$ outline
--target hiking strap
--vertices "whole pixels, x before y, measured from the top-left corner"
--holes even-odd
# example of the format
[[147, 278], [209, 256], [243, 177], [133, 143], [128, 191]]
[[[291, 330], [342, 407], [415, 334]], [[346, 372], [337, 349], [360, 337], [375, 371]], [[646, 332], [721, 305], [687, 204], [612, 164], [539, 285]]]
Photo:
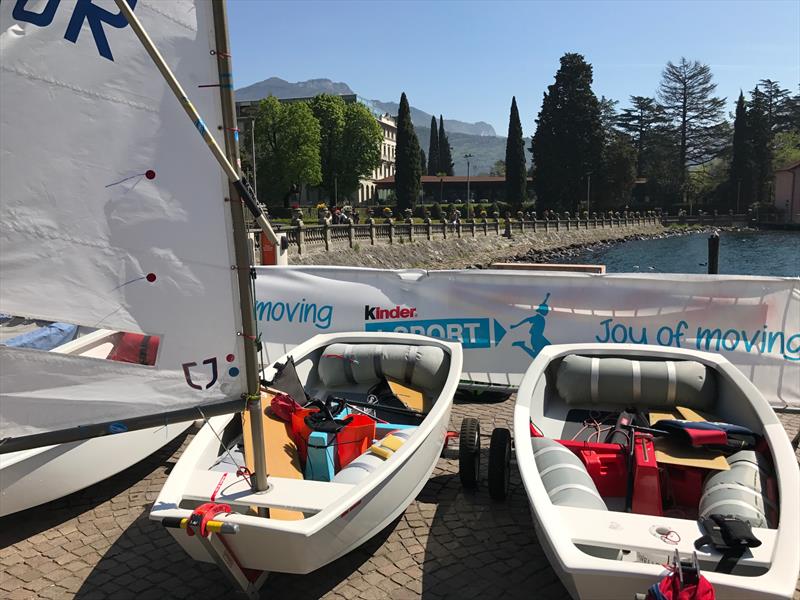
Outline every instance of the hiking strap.
[[703, 546], [709, 545], [723, 555], [714, 571], [721, 573], [730, 574], [747, 549], [761, 546], [761, 541], [755, 537], [748, 522], [731, 515], [712, 514], [707, 518], [703, 518], [698, 521], [706, 533], [694, 542], [695, 549], [699, 549]]

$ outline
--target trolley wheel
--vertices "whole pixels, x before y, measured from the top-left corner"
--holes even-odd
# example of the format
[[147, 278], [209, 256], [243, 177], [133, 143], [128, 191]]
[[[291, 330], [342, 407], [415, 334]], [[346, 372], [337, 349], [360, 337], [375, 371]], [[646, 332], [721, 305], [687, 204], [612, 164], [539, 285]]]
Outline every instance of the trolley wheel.
[[470, 489], [476, 489], [478, 482], [480, 463], [480, 424], [478, 420], [474, 418], [468, 417], [462, 420], [459, 438], [459, 475], [463, 487]]
[[488, 487], [490, 496], [492, 499], [500, 501], [505, 500], [508, 495], [510, 480], [510, 466], [512, 450], [511, 432], [505, 428], [495, 428], [492, 433], [489, 452], [488, 475]]

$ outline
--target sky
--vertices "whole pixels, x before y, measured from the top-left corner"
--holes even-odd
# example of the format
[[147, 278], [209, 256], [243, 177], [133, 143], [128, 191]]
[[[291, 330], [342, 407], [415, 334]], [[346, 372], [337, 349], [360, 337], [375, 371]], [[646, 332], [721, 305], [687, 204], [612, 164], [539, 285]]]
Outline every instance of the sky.
[[678, 62], [682, 56], [711, 65], [718, 96], [726, 97], [731, 111], [740, 90], [749, 91], [763, 78], [774, 79], [796, 94], [800, 83], [800, 0], [756, 1], [564, 1], [560, 2], [362, 1], [358, 2], [297, 0], [291, 1], [229, 0], [229, 26], [237, 88], [274, 76], [293, 82], [322, 77], [344, 82], [363, 97], [396, 102], [404, 90], [412, 106], [453, 119], [489, 122], [499, 135], [506, 135], [511, 97], [516, 96], [525, 135], [532, 135], [544, 91], [552, 82], [564, 52], [580, 52], [594, 68], [594, 93], [621, 101], [618, 107], [625, 107], [630, 95], [655, 95], [666, 61]]

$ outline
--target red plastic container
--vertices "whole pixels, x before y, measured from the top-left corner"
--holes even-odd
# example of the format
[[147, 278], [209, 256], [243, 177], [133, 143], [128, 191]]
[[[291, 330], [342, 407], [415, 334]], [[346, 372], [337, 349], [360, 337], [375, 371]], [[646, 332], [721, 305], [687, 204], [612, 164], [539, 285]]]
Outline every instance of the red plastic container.
[[619, 444], [597, 443], [568, 440], [557, 440], [563, 445], [572, 451], [585, 465], [601, 496], [624, 497], [626, 492], [627, 478], [627, 458], [624, 450]]
[[297, 447], [302, 466], [305, 467], [307, 456], [308, 438], [312, 430], [305, 424], [305, 417], [310, 414], [318, 412], [318, 408], [309, 409], [301, 408], [292, 413], [291, 418], [291, 427], [294, 440]]
[[337, 471], [346, 466], [356, 458], [365, 452], [375, 438], [376, 425], [374, 420], [368, 416], [360, 414], [352, 415], [353, 420], [342, 429], [336, 436], [336, 450], [337, 462], [336, 469]]

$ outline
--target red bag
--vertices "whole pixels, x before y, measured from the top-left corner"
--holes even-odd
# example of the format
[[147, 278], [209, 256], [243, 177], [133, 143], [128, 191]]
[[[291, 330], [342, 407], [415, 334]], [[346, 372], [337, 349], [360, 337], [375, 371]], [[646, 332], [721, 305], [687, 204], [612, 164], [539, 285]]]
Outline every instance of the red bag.
[[712, 584], [700, 574], [698, 574], [696, 583], [682, 584], [677, 574], [674, 572], [667, 575], [649, 589], [647, 596], [647, 600], [715, 600], [715, 593]]
[[290, 424], [292, 420], [292, 414], [301, 409], [302, 407], [289, 395], [284, 393], [276, 394], [271, 401], [271, 409], [273, 414], [282, 420]]

